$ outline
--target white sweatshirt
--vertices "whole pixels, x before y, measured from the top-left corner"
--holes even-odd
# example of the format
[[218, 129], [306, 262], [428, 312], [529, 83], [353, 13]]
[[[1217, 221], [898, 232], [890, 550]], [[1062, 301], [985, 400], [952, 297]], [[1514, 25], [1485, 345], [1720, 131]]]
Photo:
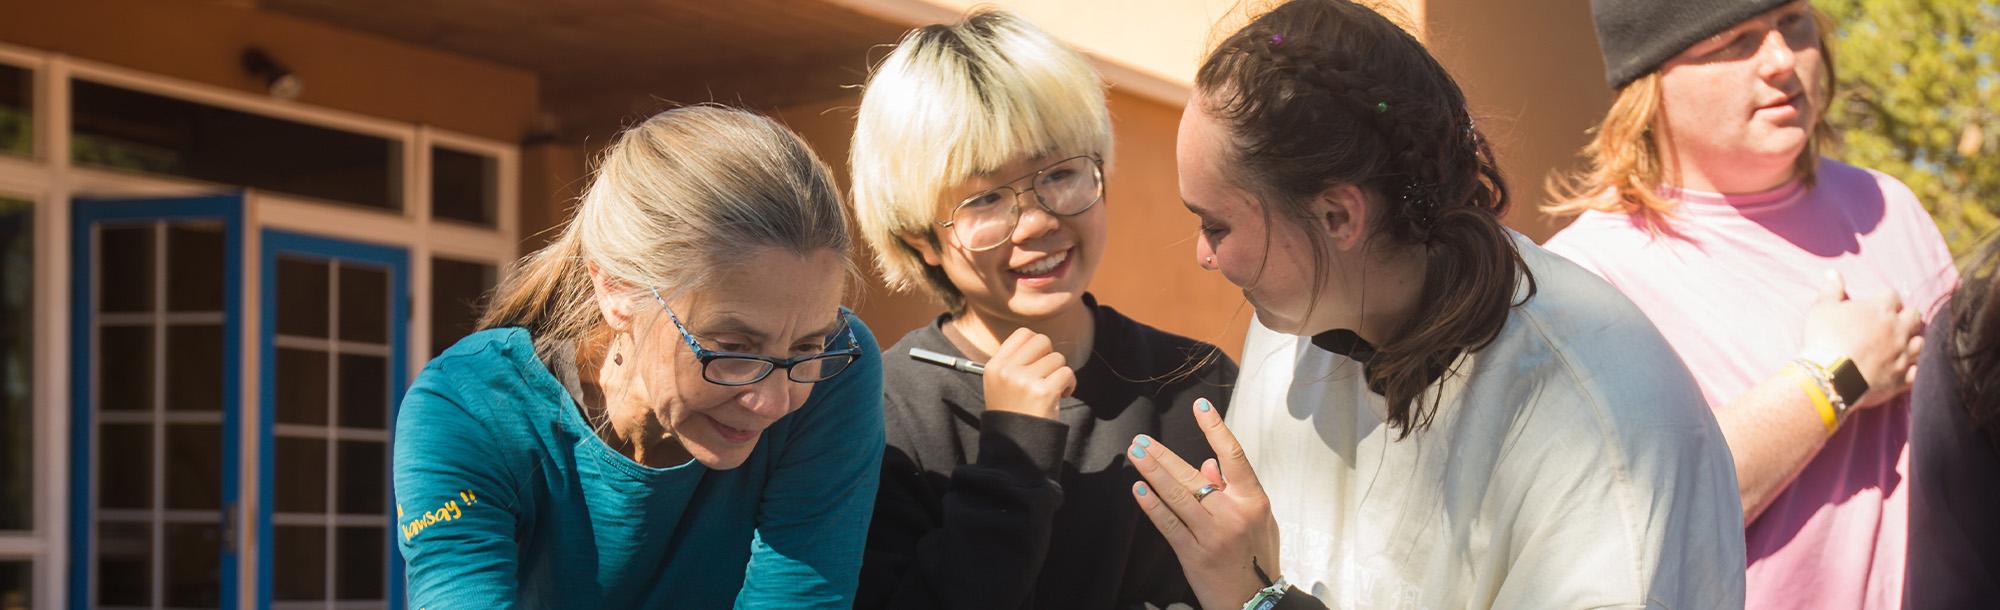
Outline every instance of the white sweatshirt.
[[1539, 287], [1533, 299], [1512, 311], [1498, 337], [1486, 349], [1462, 357], [1421, 399], [1444, 395], [1432, 425], [1403, 439], [1385, 423], [1385, 401], [1364, 385], [1361, 363], [1314, 346], [1310, 338], [1276, 333], [1253, 320], [1243, 353], [1242, 371], [1227, 419], [1269, 495], [1281, 533], [1281, 572], [1290, 582], [1335, 608], [1400, 609], [1516, 608], [1542, 610], [1612, 607], [1710, 609], [1743, 607], [1744, 545], [1741, 507], [1729, 448], [1691, 375], [1646, 316], [1603, 280], [1515, 234], [1515, 240]]

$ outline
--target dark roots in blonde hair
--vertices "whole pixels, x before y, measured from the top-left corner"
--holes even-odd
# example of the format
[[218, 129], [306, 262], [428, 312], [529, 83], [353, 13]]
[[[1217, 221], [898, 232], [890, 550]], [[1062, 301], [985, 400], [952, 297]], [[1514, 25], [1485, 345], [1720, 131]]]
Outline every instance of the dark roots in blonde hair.
[[[1533, 294], [1535, 282], [1500, 219], [1510, 200], [1492, 151], [1473, 123], [1460, 88], [1416, 39], [1374, 10], [1347, 0], [1293, 0], [1256, 19], [1220, 44], [1202, 63], [1196, 86], [1210, 110], [1229, 127], [1235, 144], [1233, 164], [1245, 171], [1244, 186], [1264, 196], [1267, 215], [1301, 221], [1311, 200], [1331, 187], [1355, 184], [1385, 206], [1368, 239], [1421, 246], [1428, 264], [1418, 311], [1375, 354], [1366, 366], [1368, 385], [1387, 399], [1389, 424], [1407, 435], [1428, 426], [1438, 403], [1418, 404], [1437, 371], [1447, 370], [1460, 354], [1486, 347], [1504, 326], [1519, 281]], [[1308, 231], [1319, 260], [1313, 294], [1324, 287], [1329, 246], [1321, 231]]]

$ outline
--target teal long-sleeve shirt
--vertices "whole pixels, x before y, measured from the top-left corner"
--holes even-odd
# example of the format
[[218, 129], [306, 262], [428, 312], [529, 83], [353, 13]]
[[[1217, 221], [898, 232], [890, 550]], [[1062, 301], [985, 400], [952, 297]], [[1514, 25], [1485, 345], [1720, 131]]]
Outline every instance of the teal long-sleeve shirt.
[[742, 467], [712, 471], [696, 461], [666, 469], [642, 466], [605, 445], [589, 428], [566, 390], [535, 353], [532, 337], [523, 329], [495, 329], [472, 334], [432, 361], [416, 379], [398, 413], [395, 432], [394, 479], [399, 545], [406, 563], [410, 609], [503, 608], [849, 608], [852, 600], [883, 454], [882, 363], [877, 342], [864, 326], [847, 314], [865, 353], [847, 372], [816, 386], [803, 406], [768, 428]]

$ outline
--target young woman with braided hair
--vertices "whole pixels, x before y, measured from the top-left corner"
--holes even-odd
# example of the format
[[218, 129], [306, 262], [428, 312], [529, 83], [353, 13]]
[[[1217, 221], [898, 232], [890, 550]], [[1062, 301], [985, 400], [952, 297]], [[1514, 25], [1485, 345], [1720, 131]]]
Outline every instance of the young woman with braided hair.
[[1200, 263], [1240, 286], [1256, 310], [1228, 420], [1197, 405], [1195, 415], [1219, 461], [1191, 466], [1155, 438], [1135, 438], [1129, 454], [1146, 481], [1133, 487], [1133, 496], [1172, 545], [1205, 608], [1725, 608], [1743, 605], [1741, 510], [1727, 446], [1686, 367], [1640, 311], [1608, 284], [1499, 224], [1509, 198], [1491, 151], [1474, 125], [1459, 87], [1420, 43], [1381, 15], [1348, 0], [1292, 0], [1251, 22], [1208, 54], [1180, 126], [1178, 157], [1181, 194], [1201, 222]]

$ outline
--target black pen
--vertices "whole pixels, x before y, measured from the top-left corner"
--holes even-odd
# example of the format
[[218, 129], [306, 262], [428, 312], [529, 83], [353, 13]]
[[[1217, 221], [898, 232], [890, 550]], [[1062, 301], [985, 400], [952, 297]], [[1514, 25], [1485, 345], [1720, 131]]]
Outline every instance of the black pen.
[[933, 351], [920, 348], [913, 348], [909, 351], [911, 358], [924, 362], [982, 376], [985, 368], [983, 364]]

